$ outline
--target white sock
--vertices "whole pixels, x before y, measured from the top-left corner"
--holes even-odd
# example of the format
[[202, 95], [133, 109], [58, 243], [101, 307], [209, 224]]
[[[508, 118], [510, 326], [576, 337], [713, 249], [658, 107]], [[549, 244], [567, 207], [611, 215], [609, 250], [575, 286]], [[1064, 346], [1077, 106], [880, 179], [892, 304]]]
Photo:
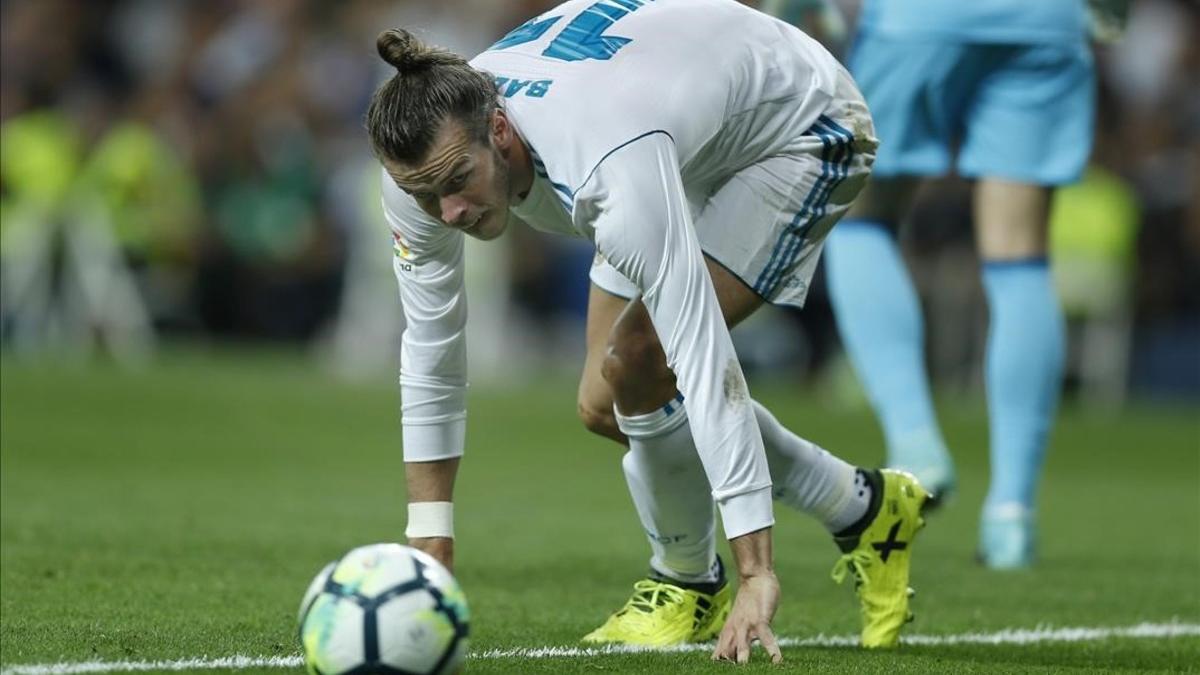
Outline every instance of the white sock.
[[714, 505], [710, 486], [695, 448], [685, 410], [681, 402], [673, 401], [666, 406], [650, 413], [627, 417], [614, 410], [619, 429], [628, 437], [630, 450], [625, 455], [622, 463], [632, 498], [652, 549], [651, 568], [659, 574], [686, 583], [710, 583], [717, 580]]
[[831, 532], [839, 532], [854, 524], [866, 514], [871, 498], [871, 486], [856, 484], [856, 468], [813, 443], [798, 436], [786, 428], [760, 403], [753, 401], [756, 416], [763, 438], [773, 483], [773, 495], [776, 500], [816, 518]]

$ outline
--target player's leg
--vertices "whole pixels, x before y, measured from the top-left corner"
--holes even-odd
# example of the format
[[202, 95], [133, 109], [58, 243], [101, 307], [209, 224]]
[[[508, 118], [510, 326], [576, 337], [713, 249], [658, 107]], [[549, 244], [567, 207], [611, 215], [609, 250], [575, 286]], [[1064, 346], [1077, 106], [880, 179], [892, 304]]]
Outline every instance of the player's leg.
[[874, 178], [846, 219], [831, 232], [824, 254], [829, 294], [843, 344], [884, 430], [888, 465], [914, 473], [934, 494], [943, 497], [954, 489], [954, 468], [936, 416], [925, 364], [923, 317], [919, 298], [897, 241], [898, 224], [906, 212], [917, 183], [914, 178]]
[[[604, 378], [602, 369], [609, 350], [610, 335], [618, 318], [637, 294], [636, 287], [603, 261], [598, 260], [592, 271], [586, 325], [586, 354], [577, 395], [578, 414], [585, 427], [594, 433], [627, 445], [627, 439], [618, 427], [613, 409], [614, 401], [612, 387]], [[705, 260], [727, 325], [732, 328], [761, 306], [762, 300], [710, 259]], [[671, 378], [669, 387], [650, 397], [659, 400], [658, 405], [669, 402], [676, 394], [673, 373], [665, 373]], [[649, 387], [664, 386], [660, 383], [646, 382], [637, 385]], [[661, 343], [657, 352], [661, 354]]]
[[[578, 406], [580, 418], [590, 431], [628, 445], [622, 464], [639, 517], [652, 546], [651, 568], [657, 575], [685, 584], [712, 584], [720, 581], [715, 552], [714, 518], [708, 484], [687, 424], [687, 415], [656, 333], [633, 284], [600, 259], [593, 270], [587, 321], [587, 354], [579, 388]], [[759, 297], [720, 281], [714, 285], [726, 322], [733, 326], [762, 303]], [[721, 271], [709, 262], [711, 275]]]
[[[644, 305], [636, 297], [636, 288], [602, 261], [593, 271], [588, 316], [588, 353], [579, 390], [579, 415], [591, 432], [627, 443], [629, 450], [623, 457], [622, 466], [636, 510], [651, 547], [651, 576], [635, 585], [635, 592], [628, 604], [583, 640], [657, 645], [710, 639], [720, 631], [731, 606], [731, 591], [716, 553], [714, 508], [709, 483], [698, 457], [675, 381]], [[717, 295], [728, 322], [736, 323], [761, 302], [758, 298], [730, 297], [726, 287], [716, 284]]]
[[[604, 201], [605, 218], [596, 224], [596, 251], [640, 292], [639, 301], [621, 313], [614, 325], [601, 370], [614, 394], [614, 417], [629, 440], [633, 456], [653, 469], [663, 461], [664, 439], [686, 423], [696, 443], [687, 454], [700, 460], [703, 477], [686, 482], [710, 517], [714, 500], [724, 513], [725, 533], [734, 538], [770, 527], [772, 520], [761, 499], [770, 497], [770, 478], [753, 412], [747, 404], [744, 380], [692, 224], [671, 141], [666, 137], [653, 136], [624, 146], [599, 167], [590, 186], [597, 196], [577, 195], [577, 203], [587, 204], [614, 189], [625, 199]], [[694, 633], [711, 612], [681, 587], [650, 579], [635, 586], [635, 597], [603, 627], [585, 638], [659, 644], [699, 638]], [[705, 411], [705, 417], [688, 418], [679, 406], [683, 397], [650, 400], [656, 388], [634, 380], [654, 380], [671, 371], [689, 404]], [[637, 618], [658, 616], [659, 599], [676, 608], [694, 604], [692, 611], [678, 613], [681, 621], [657, 622], [639, 634], [612, 635], [608, 628], [619, 623], [636, 630]], [[664, 167], [661, 193], [624, 186], [639, 167]], [[717, 593], [703, 593], [724, 608], [731, 592], [726, 583]], [[647, 490], [656, 502], [665, 493], [664, 484], [655, 482]], [[682, 629], [681, 635], [654, 635], [651, 628]], [[648, 213], [664, 227], [656, 228], [645, 224]], [[647, 368], [651, 357], [659, 361], [659, 370]], [[627, 462], [625, 466], [641, 468], [639, 463]]]
[[[834, 104], [809, 128], [796, 136], [785, 151], [746, 167], [728, 180], [707, 201], [694, 222], [699, 239], [713, 262], [709, 271], [715, 285], [780, 305], [803, 306], [826, 236], [867, 182], [877, 143], [867, 109], [848, 74], [842, 72]], [[763, 406], [753, 401], [756, 420], [764, 442], [776, 500], [816, 518], [834, 535], [856, 536], [866, 524], [876, 490], [869, 475], [787, 429]]]
[[[825, 120], [791, 155], [772, 158], [740, 173], [711, 198], [695, 223], [702, 243], [716, 255], [724, 255], [729, 265], [709, 260], [709, 274], [731, 324], [739, 318], [731, 307], [756, 307], [762, 302], [760, 292], [783, 304], [801, 304], [826, 232], [844, 211], [863, 183], [874, 145], [870, 137], [851, 143], [852, 133], [832, 120]], [[907, 577], [911, 538], [921, 522], [918, 514], [927, 494], [908, 477], [898, 474], [861, 471], [787, 430], [763, 407], [754, 402], [756, 420], [762, 434], [777, 499], [820, 519], [847, 553], [839, 567], [843, 579], [847, 569], [872, 582], [861, 584], [864, 610], [864, 645], [891, 646], [908, 614]], [[638, 332], [648, 341], [653, 327], [645, 316], [638, 320], [631, 311], [622, 317], [631, 324], [616, 333]], [[621, 369], [631, 375], [662, 372], [655, 363]], [[729, 226], [739, 222], [765, 222], [760, 229]], [[593, 270], [593, 280], [603, 276], [604, 265]], [[884, 542], [885, 555], [879, 554], [874, 544]], [[728, 298], [750, 298], [741, 306]], [[631, 479], [631, 488], [636, 494], [641, 484]], [[644, 409], [661, 401], [647, 401], [641, 404]], [[752, 255], [738, 255], [750, 248]]]
[[[920, 513], [929, 495], [910, 475], [887, 470], [880, 472], [856, 468], [785, 428], [761, 405], [753, 403], [772, 474], [775, 499], [817, 518], [830, 531], [843, 554], [835, 569], [835, 580], [855, 574], [863, 618], [862, 645], [872, 647], [895, 646], [902, 625], [910, 619], [908, 583], [913, 537], [923, 523]], [[741, 272], [738, 277], [759, 280], [755, 287], [773, 302], [801, 306], [828, 230], [844, 213], [866, 180], [874, 145], [869, 123], [852, 110], [838, 110], [820, 121], [809, 138], [801, 141], [793, 154], [772, 158], [746, 170], [717, 193], [696, 223], [703, 241], [715, 251], [727, 250], [720, 233], [738, 231], [742, 248], [749, 243], [744, 229], [727, 227], [741, 215], [754, 214], [769, 219], [772, 214], [759, 212], [762, 208], [786, 215], [786, 226], [767, 228], [769, 257], [750, 256], [748, 264], [729, 268]], [[771, 188], [778, 177], [801, 188], [790, 193]], [[820, 149], [805, 147], [807, 140], [815, 141]], [[723, 275], [713, 273], [714, 283]], [[747, 275], [746, 269], [762, 271]]]
[[1061, 386], [1065, 346], [1063, 318], [1048, 264], [1047, 236], [1051, 186], [1076, 180], [1086, 163], [1092, 135], [1093, 84], [1090, 53], [1084, 44], [994, 48], [997, 64], [974, 104], [960, 160], [961, 173], [978, 177], [974, 209], [977, 242], [990, 320], [985, 366], [990, 432], [991, 482], [981, 518], [980, 552], [983, 562], [993, 568], [1024, 567], [1033, 561], [1035, 542], [1034, 513], [1037, 486]]
[[988, 566], [1001, 568], [1025, 566], [1032, 561], [1035, 542], [1033, 515], [1036, 488], [1061, 385], [1065, 339], [1062, 313], [1050, 273], [1047, 255], [1047, 223], [1050, 193], [1046, 187], [994, 179], [983, 179], [976, 185], [975, 204], [976, 233], [990, 320], [985, 362], [985, 373], [990, 429], [991, 480], [981, 522], [981, 557]]
[[954, 488], [953, 465], [936, 418], [924, 358], [924, 325], [919, 299], [895, 235], [907, 212], [920, 176], [944, 173], [948, 168], [951, 113], [931, 111], [928, 102], [943, 96], [930, 91], [945, 92], [956, 82], [952, 53], [934, 47], [864, 33], [860, 35], [849, 64], [871, 108], [878, 135], [885, 140], [878, 154], [871, 182], [863, 191], [845, 219], [830, 233], [824, 254], [829, 293], [843, 344], [882, 426], [886, 440], [888, 465], [913, 472], [931, 492], [942, 498]]
[[[602, 377], [602, 368], [607, 349], [608, 339], [617, 318], [624, 310], [631, 296], [625, 297], [606, 290], [593, 282], [590, 286], [585, 330], [586, 354], [577, 394], [577, 409], [580, 420], [590, 432], [609, 438], [623, 445], [627, 445], [627, 439], [617, 426], [613, 408], [613, 397], [610, 385]], [[620, 284], [622, 293], [636, 294], [636, 289], [626, 280], [622, 278], [614, 280]], [[597, 261], [597, 265], [602, 265], [603, 261]]]
[[[733, 176], [706, 200], [695, 220], [696, 233], [705, 250], [708, 273], [727, 325], [734, 326], [769, 299], [780, 304], [802, 305], [825, 236], [865, 183], [874, 149], [869, 119], [860, 100], [858, 109], [839, 110], [843, 124], [825, 117], [797, 142], [794, 151], [760, 161]], [[595, 425], [608, 401], [600, 397], [605, 389], [594, 382], [602, 374], [617, 393], [618, 425], [632, 439], [626, 468], [647, 466], [664, 454], [659, 451], [640, 453], [638, 449], [662, 443], [667, 434], [655, 424], [652, 434], [640, 429], [636, 445], [627, 415], [630, 410], [658, 419], [667, 408], [685, 415], [685, 407], [671, 401], [675, 394], [654, 327], [644, 309], [636, 304], [623, 312], [604, 360], [598, 357], [600, 330], [589, 326], [589, 356], [580, 388], [581, 416]], [[841, 533], [856, 524], [869, 509], [871, 492], [864, 476], [857, 475], [854, 467], [785, 428], [764, 406], [752, 404], [770, 466], [776, 499], [817, 518], [833, 533]], [[593, 283], [612, 292], [593, 290], [589, 319], [601, 320], [616, 313], [621, 296], [632, 296], [637, 289], [603, 260], [591, 270]], [[653, 526], [643, 510], [645, 528], [653, 534], [668, 534]], [[646, 384], [645, 378], [661, 378], [660, 384]], [[847, 129], [862, 127], [858, 137]], [[633, 384], [624, 383], [629, 377], [640, 381]]]
[[[662, 519], [653, 518], [653, 508], [644, 508], [638, 492], [633, 483], [648, 484], [636, 474], [670, 476], [673, 481], [704, 480], [703, 473], [684, 472], [675, 464], [681, 459], [700, 466], [681, 418], [686, 418], [686, 405], [679, 402], [674, 379], [643, 304], [636, 301], [630, 303], [593, 285], [591, 300], [598, 309], [589, 308], [589, 318], [610, 316], [616, 307], [623, 307], [601, 358], [589, 358], [587, 363], [600, 363], [599, 369], [585, 370], [579, 391], [593, 393], [587, 405], [581, 399], [580, 408], [597, 408], [607, 402], [600, 397], [604, 388], [593, 381], [602, 378], [616, 396], [614, 422], [629, 439], [630, 450], [624, 464], [644, 525], [656, 546], [656, 560], [679, 559], [684, 543], [697, 537], [691, 533], [707, 531], [708, 518], [694, 517], [692, 528], [664, 528]], [[813, 515], [833, 533], [849, 527], [865, 513], [869, 500], [861, 485], [855, 490], [855, 468], [783, 426], [767, 408], [752, 400], [775, 487], [774, 497], [792, 508]], [[708, 260], [708, 268], [728, 325], [732, 328], [763, 304], [763, 300], [723, 266]], [[661, 574], [687, 580], [688, 569], [697, 567], [700, 559], [689, 559], [689, 565], [654, 565]], [[581, 413], [585, 422], [600, 419], [597, 413]], [[592, 431], [611, 437], [614, 431], [593, 426]], [[683, 508], [683, 513], [702, 514], [702, 509]], [[676, 549], [671, 555], [658, 555], [662, 549]]]
[[998, 568], [1021, 567], [1032, 563], [1035, 541], [1033, 517], [1038, 480], [1061, 386], [1065, 347], [1064, 323], [1047, 258], [1047, 225], [1050, 190], [1042, 186], [986, 178], [977, 184], [975, 198], [976, 236], [989, 312], [989, 331], [985, 359], [985, 383], [988, 401], [991, 478], [981, 520], [981, 557], [987, 565]]
[[[589, 353], [580, 387], [580, 416], [593, 432], [609, 437], [628, 435], [629, 452], [623, 457], [623, 467], [636, 510], [652, 546], [652, 577], [640, 583], [630, 603], [584, 640], [641, 644], [666, 644], [687, 640], [706, 640], [717, 634], [731, 603], [715, 548], [715, 520], [707, 480], [686, 423], [686, 407], [678, 401], [674, 380], [645, 307], [593, 285], [590, 299], [588, 335], [610, 334], [602, 344], [589, 339]], [[864, 518], [872, 501], [866, 474], [785, 428], [763, 405], [752, 401], [773, 478], [775, 499], [816, 516], [833, 534]], [[727, 323], [735, 326], [764, 302], [722, 266], [708, 260], [709, 272]], [[676, 602], [656, 604], [654, 612], [640, 612], [632, 607], [647, 593], [662, 592], [665, 585]], [[602, 268], [592, 276], [622, 294], [630, 292], [609, 269]], [[602, 410], [613, 411], [613, 391], [618, 392], [610, 429]], [[617, 317], [605, 332], [599, 324], [609, 317]], [[704, 619], [693, 623], [697, 607]]]
[[[909, 607], [909, 575], [915, 535], [924, 523], [921, 515], [930, 495], [911, 474], [886, 469], [882, 471], [855, 471], [856, 484], [850, 501], [865, 496], [870, 500], [861, 517], [841, 531], [834, 531], [834, 539], [843, 553], [834, 569], [834, 579], [840, 582], [852, 574], [856, 579], [855, 590], [860, 602], [862, 621], [861, 643], [867, 647], [892, 647], [898, 643], [900, 630], [912, 617]], [[822, 184], [821, 204], [801, 206], [800, 214], [805, 214], [811, 223], [794, 276], [807, 281], [811, 276], [826, 235], [861, 191], [875, 156], [874, 129], [862, 98], [847, 75], [842, 80], [834, 103], [812, 131], [821, 137], [825, 152], [821, 152], [822, 170], [817, 182]], [[804, 299], [782, 293], [774, 298], [777, 303]], [[826, 188], [822, 179], [833, 177]], [[802, 173], [795, 176], [802, 181]]]
[[721, 582], [715, 556], [715, 526], [712, 497], [691, 436], [686, 411], [651, 321], [639, 297], [624, 303], [624, 309], [612, 325], [601, 366], [601, 376], [612, 390], [614, 417], [619, 430], [627, 437], [629, 446], [622, 463], [634, 502], [652, 546], [651, 569], [660, 576], [688, 584], [713, 584]]

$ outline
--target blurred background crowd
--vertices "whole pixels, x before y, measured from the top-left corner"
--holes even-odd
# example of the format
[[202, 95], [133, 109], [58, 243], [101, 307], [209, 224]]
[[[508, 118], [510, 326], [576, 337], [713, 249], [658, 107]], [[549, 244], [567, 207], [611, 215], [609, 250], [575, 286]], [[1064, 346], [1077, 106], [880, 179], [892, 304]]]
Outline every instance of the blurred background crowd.
[[[376, 33], [392, 25], [414, 28], [428, 41], [473, 56], [516, 25], [556, 3], [545, 0], [207, 0], [4, 0], [0, 6], [0, 274], [0, 335], [9, 354], [36, 357], [103, 353], [130, 364], [150, 359], [159, 345], [176, 340], [283, 342], [304, 345], [331, 367], [350, 376], [395, 372], [402, 317], [391, 273], [391, 240], [380, 214], [378, 169], [360, 122], [373, 88], [390, 73], [373, 49]], [[1053, 215], [1055, 274], [1071, 324], [1070, 391], [1091, 400], [1120, 405], [1129, 395], [1200, 399], [1200, 11], [1192, 0], [1138, 0], [1122, 42], [1097, 48], [1099, 115], [1094, 160], [1083, 182], [1060, 192]], [[468, 247], [472, 370], [479, 377], [536, 372], [541, 365], [579, 368], [591, 246], [518, 229], [502, 243]], [[967, 390], [978, 386], [985, 316], [972, 246], [968, 185], [951, 177], [926, 188], [903, 235], [928, 312], [931, 368], [941, 386]], [[766, 311], [735, 334], [748, 368], [834, 383], [847, 378], [830, 312], [819, 282], [803, 312]], [[852, 27], [857, 2], [839, 2]]]

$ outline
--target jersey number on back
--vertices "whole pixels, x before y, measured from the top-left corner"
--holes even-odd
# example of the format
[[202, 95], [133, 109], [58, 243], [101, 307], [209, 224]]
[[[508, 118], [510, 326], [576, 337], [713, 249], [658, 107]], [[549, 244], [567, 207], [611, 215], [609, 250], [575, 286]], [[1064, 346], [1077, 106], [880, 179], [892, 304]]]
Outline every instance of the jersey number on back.
[[[577, 61], [590, 59], [607, 60], [632, 40], [624, 37], [602, 35], [612, 24], [652, 0], [602, 0], [585, 9], [563, 28], [542, 53], [543, 56], [565, 61]], [[515, 29], [489, 49], [495, 50], [509, 48], [537, 40], [563, 17], [558, 16], [540, 20], [532, 20]]]

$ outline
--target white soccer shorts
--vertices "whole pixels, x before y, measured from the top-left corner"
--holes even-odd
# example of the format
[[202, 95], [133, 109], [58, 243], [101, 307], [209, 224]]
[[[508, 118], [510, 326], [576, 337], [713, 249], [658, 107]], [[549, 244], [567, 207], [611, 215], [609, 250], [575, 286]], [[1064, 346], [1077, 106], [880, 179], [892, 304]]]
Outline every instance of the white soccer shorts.
[[[801, 133], [786, 151], [760, 160], [737, 172], [708, 195], [689, 195], [693, 223], [704, 255], [729, 271], [768, 303], [802, 307], [827, 234], [847, 210], [868, 179], [878, 143], [868, 110], [851, 82], [846, 84], [816, 123]], [[593, 283], [611, 294], [630, 299], [637, 294], [637, 287], [599, 256], [589, 275]]]

